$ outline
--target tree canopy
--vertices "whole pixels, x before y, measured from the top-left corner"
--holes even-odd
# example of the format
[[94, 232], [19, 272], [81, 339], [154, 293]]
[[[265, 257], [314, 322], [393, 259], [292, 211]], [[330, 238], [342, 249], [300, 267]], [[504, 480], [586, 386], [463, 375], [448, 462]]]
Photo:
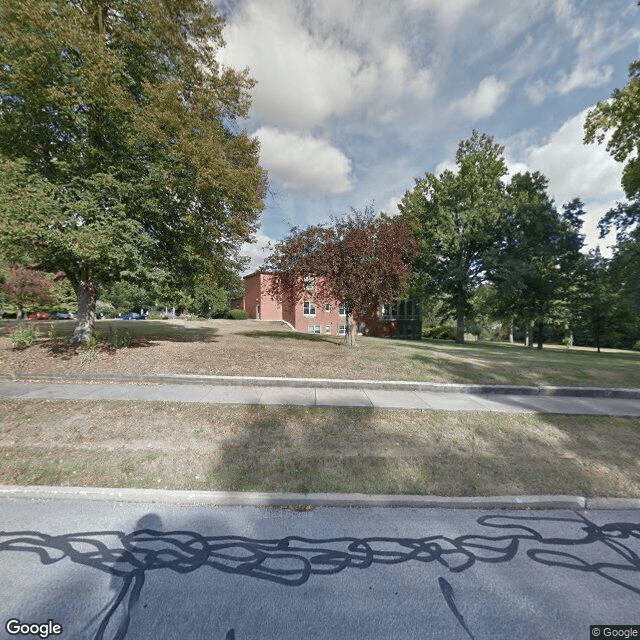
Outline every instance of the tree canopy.
[[348, 327], [347, 344], [355, 344], [357, 326], [354, 322], [374, 317], [381, 303], [389, 304], [405, 292], [419, 244], [408, 221], [399, 217], [377, 217], [371, 205], [362, 211], [354, 210], [342, 219], [334, 219], [330, 225], [313, 225], [302, 229], [295, 226], [283, 240], [276, 243], [264, 267], [275, 276], [271, 281], [270, 295], [294, 307], [307, 293], [310, 278], [314, 279], [313, 295], [316, 302], [338, 302], [346, 306]]
[[185, 281], [207, 278], [220, 286], [232, 280], [242, 262], [237, 254], [240, 244], [251, 239], [256, 229], [266, 187], [266, 175], [259, 165], [259, 143], [238, 128], [237, 119], [247, 116], [253, 83], [247, 72], [220, 67], [215, 56], [222, 45], [223, 19], [206, 0], [141, 0], [133, 4], [124, 0], [0, 0], [0, 218], [3, 256], [15, 263], [35, 263], [43, 269], [64, 271], [79, 291], [77, 341], [87, 340], [93, 326], [97, 288], [124, 278], [143, 277], [147, 269], [157, 265]]
[[496, 228], [504, 203], [504, 187], [500, 179], [507, 173], [502, 149], [491, 137], [474, 131], [470, 138], [460, 143], [456, 155], [457, 172], [446, 170], [438, 176], [428, 172], [424, 178], [416, 179], [415, 187], [405, 194], [399, 207], [403, 216], [418, 223], [421, 229], [422, 248], [416, 267], [422, 277], [423, 287], [427, 296], [444, 295], [455, 310], [457, 322], [457, 342], [464, 342], [464, 321], [471, 292], [481, 279], [485, 268], [482, 260], [484, 253], [495, 242]]
[[588, 113], [585, 123], [585, 143], [606, 142], [606, 148], [616, 161], [625, 163], [621, 181], [628, 203], [622, 203], [607, 213], [600, 224], [601, 234], [606, 235], [613, 224], [621, 232], [640, 223], [640, 59], [630, 64], [629, 71], [629, 83], [622, 89], [615, 89], [610, 99], [600, 102]]
[[528, 326], [535, 323], [538, 329], [538, 348], [543, 346], [543, 324], [549, 320], [559, 320], [566, 312], [570, 288], [580, 261], [580, 249], [582, 245], [582, 237], [579, 233], [582, 222], [582, 204], [578, 199], [565, 206], [563, 214], [559, 214], [547, 193], [548, 179], [537, 171], [514, 174], [506, 188], [507, 198], [500, 222], [499, 241], [484, 255], [488, 278], [495, 284], [495, 309], [498, 315], [509, 320], [517, 319]]

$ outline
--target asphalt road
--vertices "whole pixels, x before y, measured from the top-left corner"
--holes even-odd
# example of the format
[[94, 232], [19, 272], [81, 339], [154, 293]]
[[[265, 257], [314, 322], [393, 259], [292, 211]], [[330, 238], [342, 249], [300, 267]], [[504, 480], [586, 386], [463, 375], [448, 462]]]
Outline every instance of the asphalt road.
[[[369, 508], [319, 508], [309, 511], [248, 507], [204, 507], [78, 500], [36, 500], [5, 498], [0, 499], [0, 636], [8, 638], [120, 639], [235, 640], [297, 639], [502, 639], [587, 640], [593, 624], [640, 625], [640, 511], [501, 511]], [[34, 635], [12, 635], [10, 631], [36, 623], [49, 625]]]

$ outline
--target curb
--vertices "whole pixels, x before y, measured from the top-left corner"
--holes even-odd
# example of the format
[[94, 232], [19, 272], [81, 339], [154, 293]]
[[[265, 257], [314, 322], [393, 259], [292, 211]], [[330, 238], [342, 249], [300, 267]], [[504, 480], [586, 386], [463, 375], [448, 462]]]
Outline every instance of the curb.
[[129, 375], [101, 374], [55, 374], [32, 372], [0, 372], [0, 380], [17, 381], [62, 382], [103, 382], [133, 384], [167, 384], [235, 386], [310, 388], [380, 390], [415, 391], [450, 393], [485, 394], [497, 394], [527, 396], [552, 396], [633, 399], [640, 399], [640, 389], [624, 388], [506, 385], [465, 384], [401, 381], [353, 380], [333, 379], [230, 376], [214, 376], [191, 374], [151, 374]]
[[177, 506], [220, 506], [285, 507], [303, 510], [319, 507], [386, 508], [478, 509], [482, 510], [505, 509], [623, 510], [640, 510], [640, 499], [614, 498], [589, 498], [565, 495], [469, 497], [450, 497], [403, 495], [379, 495], [320, 493], [313, 494], [203, 491], [115, 488], [0, 485], [0, 499], [67, 500], [115, 501], [129, 503], [156, 503]]

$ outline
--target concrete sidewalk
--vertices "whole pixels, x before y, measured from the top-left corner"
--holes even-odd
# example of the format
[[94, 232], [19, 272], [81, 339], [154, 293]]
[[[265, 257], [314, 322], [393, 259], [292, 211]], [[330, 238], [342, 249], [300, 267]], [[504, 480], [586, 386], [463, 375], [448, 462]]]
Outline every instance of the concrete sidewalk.
[[79, 383], [77, 378], [44, 379], [40, 381], [10, 380], [4, 375], [4, 381], [0, 380], [0, 398], [38, 398], [56, 400], [114, 400], [161, 401], [245, 405], [286, 405], [316, 407], [362, 407], [370, 409], [399, 409], [518, 413], [544, 413], [640, 417], [640, 391], [625, 389], [604, 389], [564, 388], [565, 393], [559, 393], [560, 388], [508, 387], [461, 385], [439, 385], [435, 387], [426, 383], [402, 383], [367, 381], [329, 381], [335, 383], [350, 382], [341, 386], [311, 379], [294, 381], [279, 380], [280, 384], [263, 384], [267, 379], [236, 379], [230, 384], [223, 384], [224, 380], [217, 380], [213, 383], [201, 376], [153, 376], [130, 378], [112, 376], [109, 382], [86, 379]]

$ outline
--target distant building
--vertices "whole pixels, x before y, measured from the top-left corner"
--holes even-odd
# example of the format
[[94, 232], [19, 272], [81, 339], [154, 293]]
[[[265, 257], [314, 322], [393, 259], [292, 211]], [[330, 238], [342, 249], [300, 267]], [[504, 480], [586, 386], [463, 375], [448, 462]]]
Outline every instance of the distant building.
[[[291, 324], [297, 331], [331, 335], [345, 335], [347, 331], [346, 308], [337, 301], [317, 303], [314, 298], [312, 282], [301, 300], [295, 306], [288, 303], [282, 304], [268, 293], [269, 282], [274, 276], [260, 270], [244, 277], [245, 295], [238, 307], [244, 309], [252, 319], [273, 320], [283, 320]], [[362, 331], [365, 335], [414, 339], [421, 339], [421, 318], [418, 303], [407, 301], [386, 305], [382, 305], [375, 317], [355, 318], [359, 324], [364, 323]]]

